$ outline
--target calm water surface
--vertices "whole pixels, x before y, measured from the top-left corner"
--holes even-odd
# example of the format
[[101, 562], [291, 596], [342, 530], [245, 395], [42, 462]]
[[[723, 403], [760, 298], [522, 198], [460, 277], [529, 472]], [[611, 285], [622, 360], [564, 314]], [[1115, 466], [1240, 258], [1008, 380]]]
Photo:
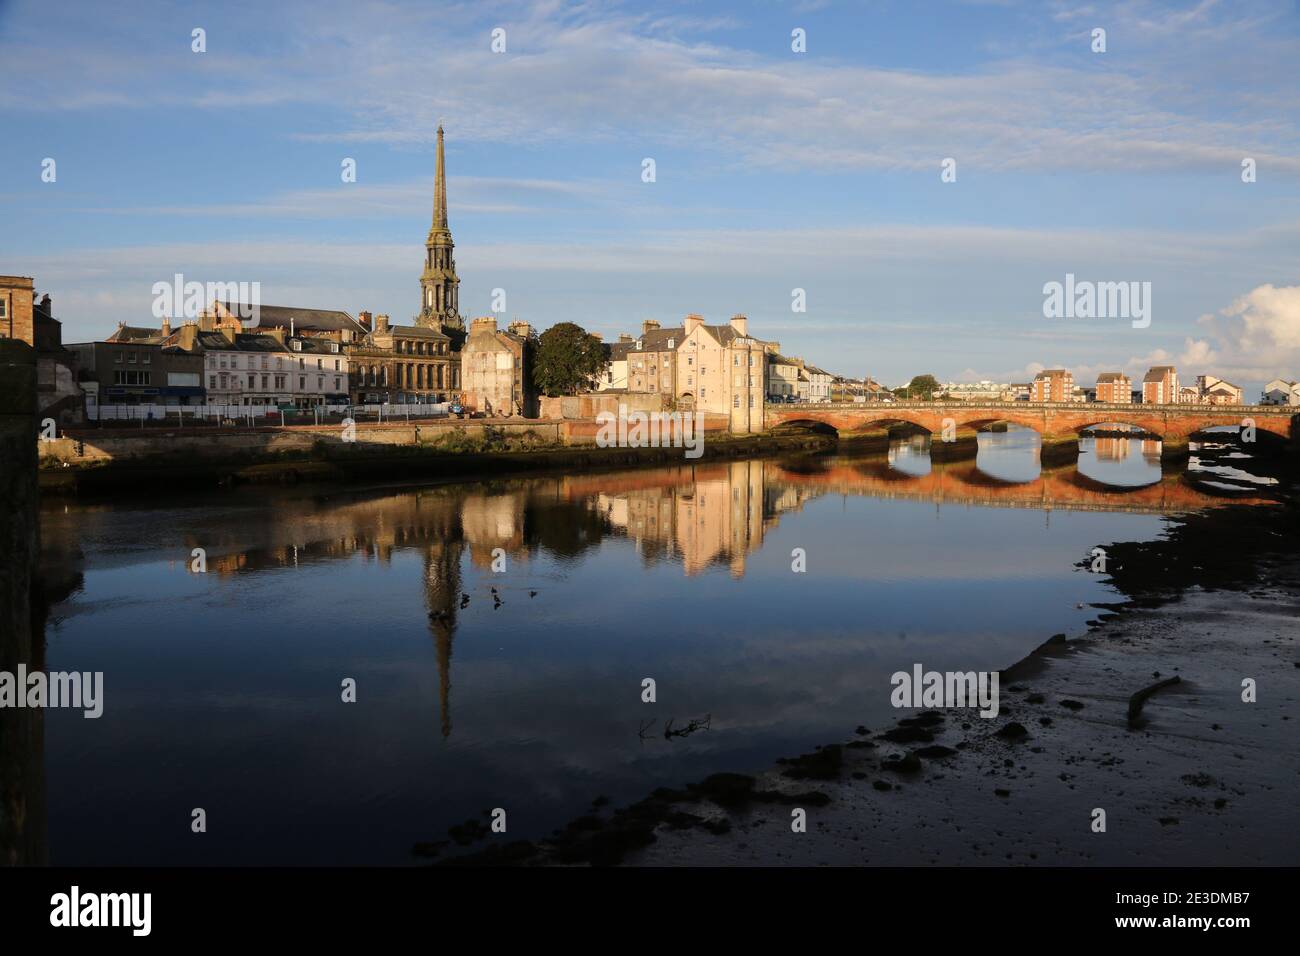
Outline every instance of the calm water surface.
[[[887, 454], [806, 457], [441, 487], [222, 494], [124, 504], [50, 506], [42, 519], [45, 542], [74, 587], [47, 627], [47, 669], [105, 672], [105, 715], [96, 721], [62, 710], [45, 715], [45, 762], [50, 862], [58, 864], [404, 864], [416, 841], [444, 839], [448, 826], [504, 806], [515, 838], [543, 836], [603, 795], [621, 803], [722, 770], [747, 770], [891, 720], [888, 675], [918, 662], [939, 669], [1003, 669], [1055, 632], [1078, 633], [1113, 591], [1077, 566], [1097, 544], [1158, 536], [1164, 514], [1217, 504], [1213, 489], [1184, 477], [1162, 479], [1157, 448], [1124, 438], [1086, 441], [1078, 467], [1040, 470], [1032, 432], [982, 435], [978, 460], [931, 464], [925, 442], [897, 442]], [[662, 731], [708, 715], [710, 729], [670, 740]], [[188, 571], [194, 547], [207, 549], [208, 574]], [[189, 832], [194, 807], [207, 811], [208, 833]], [[641, 703], [641, 680], [657, 681], [657, 704]], [[344, 678], [357, 681], [357, 703], [339, 700]], [[806, 551], [807, 573], [791, 573], [795, 548]], [[505, 555], [507, 573], [492, 573], [493, 553]]]

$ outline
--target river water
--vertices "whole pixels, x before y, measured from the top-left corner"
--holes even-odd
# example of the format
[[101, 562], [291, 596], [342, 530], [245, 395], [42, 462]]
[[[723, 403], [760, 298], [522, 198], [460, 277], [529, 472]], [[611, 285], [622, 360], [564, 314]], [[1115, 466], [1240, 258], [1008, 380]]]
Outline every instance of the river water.
[[[1167, 514], [1218, 504], [1215, 486], [1182, 475], [1162, 479], [1157, 445], [1126, 439], [1087, 440], [1078, 466], [1040, 470], [1033, 433], [982, 434], [977, 460], [932, 463], [924, 440], [897, 441], [887, 453], [821, 455], [443, 486], [223, 492], [102, 504], [50, 502], [42, 515], [48, 573], [67, 580], [47, 626], [47, 670], [104, 671], [104, 716], [94, 721], [66, 709], [44, 714], [48, 858], [54, 864], [408, 864], [415, 842], [445, 840], [448, 827], [500, 807], [515, 838], [541, 837], [604, 796], [619, 804], [723, 770], [749, 771], [892, 719], [889, 674], [901, 669], [981, 670], [1005, 668], [1054, 633], [1077, 634], [1115, 592], [1078, 564], [1106, 542], [1154, 538]], [[191, 832], [193, 809], [206, 811], [207, 833]], [[196, 547], [206, 553], [206, 573], [191, 570]], [[655, 681], [655, 703], [642, 702], [645, 678]], [[356, 682], [356, 702], [341, 700], [346, 679]], [[801, 549], [807, 571], [791, 570]]]

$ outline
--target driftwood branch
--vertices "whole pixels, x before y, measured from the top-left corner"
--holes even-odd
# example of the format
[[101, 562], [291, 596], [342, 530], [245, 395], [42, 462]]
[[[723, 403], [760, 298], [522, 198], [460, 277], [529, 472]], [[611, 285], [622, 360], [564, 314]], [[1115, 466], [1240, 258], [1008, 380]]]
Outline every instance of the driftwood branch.
[[1145, 701], [1155, 693], [1169, 686], [1178, 684], [1182, 681], [1178, 675], [1150, 685], [1135, 693], [1130, 697], [1128, 709], [1128, 720], [1130, 727], [1139, 721]]

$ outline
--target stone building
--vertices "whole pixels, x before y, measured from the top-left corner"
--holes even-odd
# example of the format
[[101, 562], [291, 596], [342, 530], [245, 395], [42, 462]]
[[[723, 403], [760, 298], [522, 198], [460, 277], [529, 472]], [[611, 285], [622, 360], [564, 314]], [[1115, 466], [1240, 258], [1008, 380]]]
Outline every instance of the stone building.
[[[354, 404], [421, 404], [445, 402], [460, 391], [460, 361], [453, 349], [456, 340], [437, 327], [392, 325], [387, 315], [374, 316], [374, 328], [349, 349], [352, 366], [351, 394]], [[368, 329], [372, 321], [369, 313], [361, 312], [361, 321]]]
[[79, 372], [76, 354], [62, 346], [62, 324], [54, 318], [51, 299], [47, 293], [37, 300], [32, 277], [0, 276], [0, 338], [19, 339], [36, 350], [37, 394], [37, 414], [39, 419], [52, 418], [59, 426], [80, 423], [84, 417], [84, 397], [79, 382]]
[[531, 384], [532, 343], [530, 326], [524, 322], [512, 322], [506, 331], [499, 331], [495, 317], [483, 317], [472, 320], [468, 337], [461, 352], [462, 402], [466, 408], [492, 416], [536, 416], [536, 396]]
[[763, 411], [767, 392], [768, 354], [779, 350], [778, 343], [770, 343], [751, 337], [748, 332], [747, 317], [738, 314], [732, 317], [727, 325], [709, 326], [697, 313], [686, 316], [683, 328], [684, 339], [676, 349], [676, 404], [680, 408], [728, 415], [732, 432], [757, 432], [763, 428]]
[[179, 406], [202, 405], [206, 399], [202, 379], [203, 357], [196, 352], [188, 352], [171, 342], [159, 330], [121, 325], [103, 341], [72, 344], [68, 347], [78, 354], [83, 382], [86, 387], [88, 410], [97, 419], [99, 405], [158, 405]]

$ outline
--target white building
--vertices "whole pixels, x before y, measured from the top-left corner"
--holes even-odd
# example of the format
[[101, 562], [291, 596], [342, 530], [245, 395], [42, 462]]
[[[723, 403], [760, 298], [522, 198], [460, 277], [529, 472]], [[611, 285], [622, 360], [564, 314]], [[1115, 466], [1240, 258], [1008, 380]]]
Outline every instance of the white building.
[[286, 340], [283, 329], [273, 329], [264, 334], [235, 333], [228, 325], [216, 331], [197, 333], [197, 345], [204, 355], [204, 372], [208, 403], [227, 405], [290, 405], [305, 408], [323, 404], [346, 404], [348, 400], [348, 360], [337, 341], [330, 339], [296, 336]]
[[1262, 393], [1261, 404], [1272, 405], [1300, 405], [1300, 383], [1288, 380], [1276, 379], [1266, 384]]
[[817, 367], [805, 364], [800, 370], [799, 379], [799, 396], [802, 401], [813, 403], [830, 402], [833, 376], [829, 373]]

